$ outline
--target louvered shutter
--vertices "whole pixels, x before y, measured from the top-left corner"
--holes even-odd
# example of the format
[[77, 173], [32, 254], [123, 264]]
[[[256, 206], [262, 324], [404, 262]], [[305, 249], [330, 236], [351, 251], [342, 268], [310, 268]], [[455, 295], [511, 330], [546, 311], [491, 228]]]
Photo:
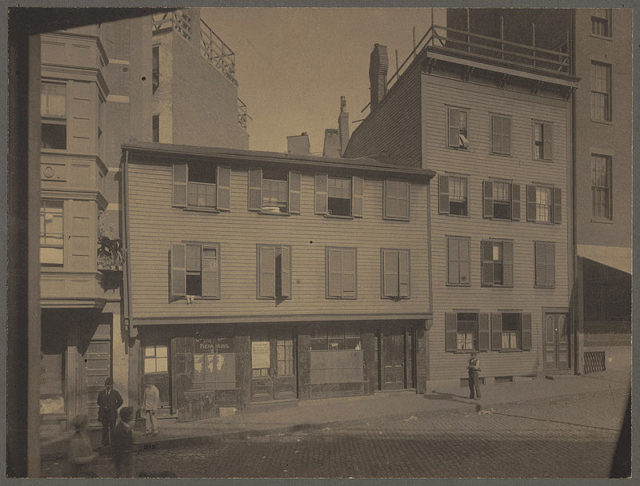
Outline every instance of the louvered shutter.
[[289, 173], [289, 213], [294, 214], [300, 214], [301, 196], [301, 175], [299, 172], [291, 171]]
[[478, 347], [479, 351], [489, 351], [490, 343], [489, 314], [485, 313], [479, 313], [478, 316]]
[[512, 216], [512, 220], [519, 221], [520, 219], [521, 206], [520, 201], [520, 184], [512, 184], [512, 195], [511, 202]]
[[217, 170], [217, 210], [230, 211], [230, 168], [219, 166], [215, 169]]
[[448, 243], [447, 247], [448, 253], [448, 283], [453, 284], [460, 284], [460, 270], [459, 266], [460, 254], [460, 240], [457, 238], [448, 238]]
[[316, 174], [315, 179], [315, 214], [328, 214], [328, 174]]
[[408, 250], [400, 250], [398, 253], [398, 285], [399, 297], [410, 297], [410, 254]]
[[536, 221], [536, 186], [532, 185], [526, 185], [526, 211], [527, 221]]
[[490, 181], [483, 181], [483, 218], [493, 218], [493, 183]]
[[490, 241], [481, 241], [481, 284], [484, 286], [493, 286], [493, 243]]
[[546, 257], [546, 244], [541, 242], [534, 242], [535, 270], [535, 284], [538, 286], [547, 286]]
[[492, 128], [492, 152], [497, 153], [502, 152], [502, 118], [497, 116], [491, 116]]
[[186, 207], [187, 203], [187, 191], [188, 169], [187, 164], [173, 164], [173, 190], [172, 205], [175, 207]]
[[470, 284], [470, 239], [464, 238], [466, 239], [458, 239], [459, 259], [459, 267], [460, 284]]
[[551, 287], [555, 286], [555, 243], [548, 243], [546, 246], [546, 270], [547, 284]]
[[511, 134], [511, 119], [507, 117], [502, 118], [502, 145], [503, 153], [510, 154], [511, 152], [510, 148]]
[[352, 216], [361, 218], [363, 215], [363, 188], [364, 182], [362, 177], [358, 176], [352, 176]]
[[503, 285], [508, 286], [513, 286], [513, 241], [503, 241]]
[[395, 250], [382, 250], [383, 256], [383, 295], [386, 297], [396, 297], [399, 295], [398, 290], [398, 252]]
[[291, 252], [288, 246], [282, 246], [281, 249], [281, 297], [286, 298], [291, 296]]
[[170, 284], [171, 292], [171, 296], [172, 300], [186, 296], [186, 249], [184, 244], [172, 244], [171, 249], [171, 272], [170, 270], [171, 280]]
[[532, 338], [531, 313], [523, 313], [521, 317], [522, 337], [522, 350], [527, 351], [531, 349], [532, 343]]
[[562, 205], [561, 190], [560, 188], [553, 188], [553, 222], [556, 224], [560, 224], [562, 219], [562, 215], [561, 214], [562, 210], [561, 205]]
[[261, 209], [262, 205], [262, 168], [251, 168], [248, 172], [248, 210], [253, 211], [257, 211]]
[[202, 249], [202, 297], [219, 297], [219, 262], [218, 247], [208, 247], [204, 246]]
[[276, 271], [275, 266], [275, 256], [276, 248], [269, 246], [259, 246], [259, 297], [266, 297], [275, 298], [275, 275]]
[[342, 297], [342, 254], [340, 250], [334, 249], [330, 249], [327, 251], [328, 263], [328, 282], [327, 289], [329, 297]]
[[553, 136], [553, 125], [545, 123], [543, 126], [543, 153], [544, 159], [552, 160], [553, 156], [552, 154]]
[[342, 296], [346, 298], [356, 298], [356, 249], [346, 249], [342, 251]]
[[491, 313], [491, 331], [492, 335], [491, 348], [494, 351], [501, 350], [502, 338], [502, 313]]
[[457, 314], [452, 312], [446, 312], [445, 315], [445, 351], [450, 352], [455, 352], [457, 349]]
[[449, 197], [449, 177], [441, 174], [438, 178], [439, 196], [439, 214], [449, 214], [450, 210]]

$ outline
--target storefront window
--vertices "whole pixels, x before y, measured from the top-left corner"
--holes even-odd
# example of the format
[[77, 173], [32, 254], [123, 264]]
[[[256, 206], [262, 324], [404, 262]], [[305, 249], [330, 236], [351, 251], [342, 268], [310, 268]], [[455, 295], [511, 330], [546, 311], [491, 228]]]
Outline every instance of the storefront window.
[[329, 327], [318, 327], [313, 330], [311, 337], [311, 351], [322, 350], [338, 351], [341, 350], [361, 350], [361, 339], [358, 333], [343, 328]]

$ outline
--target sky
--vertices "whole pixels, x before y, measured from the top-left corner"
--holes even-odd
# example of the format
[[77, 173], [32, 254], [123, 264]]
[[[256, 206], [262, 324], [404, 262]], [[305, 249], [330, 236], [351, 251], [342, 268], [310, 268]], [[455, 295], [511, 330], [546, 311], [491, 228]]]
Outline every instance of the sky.
[[[389, 53], [389, 78], [395, 70], [395, 52], [397, 48], [400, 65], [413, 49], [413, 27], [416, 27], [416, 42], [420, 39], [431, 23], [431, 8], [202, 8], [201, 16], [235, 53], [236, 75], [239, 85], [238, 95], [247, 105], [251, 118], [248, 125], [251, 150], [286, 152], [286, 136], [309, 133], [312, 154], [322, 155], [325, 128], [337, 128], [337, 121], [340, 110], [340, 97], [345, 96], [351, 122], [366, 117], [361, 111], [369, 101], [369, 57], [375, 43], [386, 45]], [[351, 133], [358, 124], [350, 123]]]

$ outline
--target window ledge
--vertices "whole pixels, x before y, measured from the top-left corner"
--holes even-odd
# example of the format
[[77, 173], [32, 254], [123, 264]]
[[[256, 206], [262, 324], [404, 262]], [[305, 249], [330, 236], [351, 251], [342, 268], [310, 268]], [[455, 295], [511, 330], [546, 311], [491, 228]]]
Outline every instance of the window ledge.
[[601, 120], [596, 120], [592, 118], [590, 120], [591, 122], [609, 126], [613, 126], [613, 121]]
[[523, 352], [523, 350], [521, 349], [500, 349], [499, 352], [504, 353], [516, 353]]
[[449, 287], [456, 287], [469, 288], [472, 286], [471, 283], [465, 284], [447, 283], [446, 282], [446, 286]]
[[552, 225], [554, 224], [553, 221], [543, 221], [533, 220], [529, 220], [526, 222], [543, 225]]
[[534, 288], [537, 289], [542, 289], [553, 290], [556, 288], [555, 285], [551, 286], [547, 285], [534, 285]]
[[389, 300], [397, 302], [410, 300], [411, 297], [410, 296], [406, 297], [401, 297], [385, 296], [380, 297], [384, 300]]
[[325, 299], [330, 300], [357, 300], [357, 297], [344, 297], [330, 296], [326, 296]]
[[399, 217], [395, 217], [383, 216], [383, 220], [388, 221], [394, 221], [405, 222], [409, 222], [410, 220], [409, 218]]
[[181, 208], [186, 211], [198, 212], [215, 213], [220, 213], [220, 210], [219, 210], [215, 208], [209, 208], [188, 206], [184, 208]]
[[455, 351], [451, 351], [455, 354], [461, 354], [466, 355], [476, 353], [485, 352], [487, 351], [469, 350], [457, 350]]
[[461, 147], [447, 146], [447, 148], [453, 150], [464, 151], [471, 152], [471, 150], [467, 148]]
[[469, 214], [465, 215], [461, 215], [449, 213], [438, 213], [441, 215], [449, 216], [459, 218], [467, 218], [467, 219], [471, 217]]
[[335, 219], [342, 219], [351, 220], [355, 218], [352, 216], [339, 215], [329, 214], [326, 214], [322, 215], [326, 218]]
[[509, 289], [510, 288], [514, 288], [514, 286], [512, 285], [500, 285], [496, 284], [492, 285], [488, 285], [484, 284], [486, 285], [481, 285], [482, 288], [505, 288]]
[[531, 159], [535, 162], [553, 163], [553, 159], [549, 159], [545, 158], [544, 159], [536, 158], [535, 157]]
[[612, 36], [607, 36], [595, 34], [591, 33], [590, 36], [591, 37], [602, 40], [610, 41], [611, 43], [612, 39], [613, 41]]
[[291, 216], [292, 213], [288, 212], [275, 212], [258, 210], [257, 213], [261, 215], [280, 216]]
[[512, 158], [512, 154], [508, 153], [507, 153], [489, 152], [489, 155], [496, 156]]
[[591, 221], [593, 223], [612, 224], [614, 224], [614, 221], [611, 219], [606, 219], [592, 218]]

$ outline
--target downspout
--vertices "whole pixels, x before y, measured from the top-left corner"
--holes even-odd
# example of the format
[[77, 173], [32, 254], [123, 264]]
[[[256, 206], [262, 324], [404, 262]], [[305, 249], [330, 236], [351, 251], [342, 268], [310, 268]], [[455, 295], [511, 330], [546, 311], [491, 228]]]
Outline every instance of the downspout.
[[[123, 243], [123, 250], [125, 255], [124, 264], [123, 294], [124, 308], [124, 318], [125, 330], [129, 340], [136, 337], [137, 333], [132, 324], [132, 310], [130, 294], [131, 282], [131, 270], [129, 248], [130, 248], [129, 233], [129, 217], [128, 204], [129, 200], [128, 181], [128, 167], [129, 151], [125, 148], [125, 155], [121, 181], [122, 185], [122, 195], [123, 207], [121, 212], [122, 216], [123, 235], [122, 239]], [[127, 342], [127, 350], [129, 346], [129, 342]]]

